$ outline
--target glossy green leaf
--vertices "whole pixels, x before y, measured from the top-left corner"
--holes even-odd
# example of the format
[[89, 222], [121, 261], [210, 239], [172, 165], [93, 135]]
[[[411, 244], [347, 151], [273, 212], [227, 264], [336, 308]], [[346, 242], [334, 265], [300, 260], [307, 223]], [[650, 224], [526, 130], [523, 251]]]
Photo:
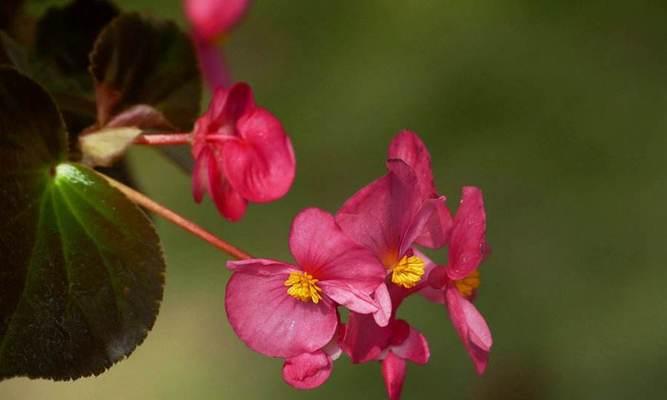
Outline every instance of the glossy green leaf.
[[191, 129], [199, 112], [201, 92], [201, 80], [194, 50], [189, 37], [173, 23], [133, 14], [123, 14], [110, 23], [100, 35], [91, 58], [91, 72], [95, 80], [98, 114], [98, 122], [102, 127], [117, 114], [135, 105], [147, 105], [155, 108], [172, 124], [178, 128], [187, 130]]
[[85, 167], [67, 162], [67, 140], [63, 122], [52, 100], [41, 87], [14, 69], [2, 67], [0, 71], [0, 157], [3, 161], [0, 171], [0, 258], [3, 262], [0, 266], [0, 379], [21, 376], [57, 379], [71, 379], [100, 373], [131, 353], [143, 340], [154, 323], [162, 296], [164, 262], [158, 237], [146, 216], [120, 192], [113, 188], [95, 172]]

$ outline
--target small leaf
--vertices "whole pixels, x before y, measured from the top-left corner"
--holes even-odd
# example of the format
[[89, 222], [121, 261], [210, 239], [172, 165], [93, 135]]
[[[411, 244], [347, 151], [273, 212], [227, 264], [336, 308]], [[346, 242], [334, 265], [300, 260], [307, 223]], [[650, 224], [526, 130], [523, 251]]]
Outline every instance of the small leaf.
[[109, 128], [79, 136], [80, 147], [83, 154], [83, 163], [93, 167], [98, 166], [111, 167], [114, 162], [122, 157], [130, 146], [136, 137], [140, 135], [142, 131], [138, 128]]
[[158, 237], [148, 219], [134, 204], [91, 169], [67, 162], [67, 140], [63, 122], [52, 100], [41, 87], [14, 69], [0, 67], [0, 157], [3, 161], [0, 171], [0, 261], [0, 379], [21, 376], [62, 380], [98, 374], [128, 355], [142, 342], [154, 323], [162, 296], [164, 262]]
[[151, 106], [140, 104], [138, 105], [132, 106], [116, 115], [107, 123], [106, 127], [136, 127], [144, 129], [154, 128], [155, 129], [176, 129], [166, 118], [163, 114]]
[[191, 129], [199, 111], [201, 91], [201, 80], [194, 51], [189, 37], [178, 28], [175, 24], [134, 14], [123, 14], [111, 22], [100, 34], [91, 57], [91, 72], [95, 80], [98, 111], [98, 124], [103, 127], [117, 114], [135, 105], [141, 104], [150, 105], [163, 114], [167, 120], [180, 129]]

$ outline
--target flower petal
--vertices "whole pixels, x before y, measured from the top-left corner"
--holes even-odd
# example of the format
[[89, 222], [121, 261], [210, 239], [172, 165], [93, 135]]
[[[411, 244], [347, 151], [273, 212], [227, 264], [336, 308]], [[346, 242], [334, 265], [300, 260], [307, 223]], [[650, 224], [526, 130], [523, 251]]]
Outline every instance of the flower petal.
[[475, 187], [464, 187], [461, 201], [454, 220], [454, 224], [451, 235], [451, 241], [449, 251], [449, 257], [448, 276], [453, 280], [457, 280], [462, 279], [476, 269], [484, 258], [486, 251], [485, 235], [486, 227], [486, 218], [481, 191]]
[[403, 161], [413, 169], [417, 178], [417, 185], [423, 198], [435, 197], [437, 192], [433, 180], [431, 161], [431, 157], [426, 147], [419, 137], [414, 132], [407, 130], [403, 130], [395, 136], [389, 146], [388, 155], [388, 159], [399, 159]]
[[[208, 127], [208, 133], [213, 134], [219, 133], [228, 134], [234, 134], [234, 132], [228, 130], [229, 127], [234, 128], [243, 116], [252, 112], [256, 107], [251, 87], [246, 83], [240, 82], [227, 89], [221, 87], [217, 88], [211, 101], [207, 113], [210, 119], [210, 124]], [[222, 127], [222, 132], [218, 131]]]
[[366, 314], [350, 313], [341, 345], [346, 353], [349, 355], [353, 363], [362, 363], [378, 359], [383, 351], [389, 347], [392, 334], [392, 330], [388, 327], [381, 327], [377, 325], [372, 317]]
[[455, 286], [451, 286], [446, 291], [447, 307], [450, 318], [456, 330], [473, 361], [478, 374], [482, 374], [484, 371], [488, 362], [488, 354], [492, 345], [492, 336], [487, 324], [483, 317], [477, 310], [473, 304], [463, 297]]
[[268, 276], [259, 276], [242, 273], [234, 273], [226, 286], [225, 307], [231, 326], [242, 341], [253, 350], [268, 356], [286, 358], [319, 350], [328, 343], [336, 332], [338, 321], [335, 308], [326, 298], [317, 304], [310, 302], [303, 302], [288, 295], [284, 283], [288, 277], [287, 273]]
[[401, 394], [406, 373], [406, 362], [401, 358], [390, 351], [382, 362], [381, 366], [381, 370], [384, 380], [388, 396], [390, 400], [400, 400]]
[[453, 225], [453, 220], [450, 211], [446, 204], [446, 200], [445, 196], [440, 196], [434, 205], [435, 211], [430, 214], [430, 218], [422, 225], [420, 235], [416, 238], [415, 242], [420, 245], [430, 248], [439, 248], [445, 246], [449, 241], [451, 232]]
[[322, 210], [315, 208], [309, 208], [299, 213], [295, 218], [292, 225], [289, 242], [290, 249], [297, 262], [305, 270], [323, 283], [327, 281], [339, 291], [348, 287], [360, 296], [368, 296], [383, 282], [386, 275], [386, 271], [376, 258], [372, 252], [349, 239], [336, 223], [332, 215]]
[[447, 243], [452, 221], [451, 214], [446, 205], [444, 196], [438, 196], [432, 173], [431, 157], [426, 147], [419, 137], [413, 131], [405, 130], [395, 136], [389, 147], [388, 154], [388, 159], [400, 159], [410, 166], [414, 170], [417, 180], [417, 187], [423, 199], [438, 198], [443, 200], [436, 206], [437, 211], [431, 216], [431, 220], [426, 224], [422, 232], [416, 241], [420, 245], [431, 248], [438, 248], [443, 246]]
[[197, 35], [201, 36], [205, 40], [212, 41], [222, 34], [230, 32], [234, 25], [236, 25], [245, 14], [250, 4], [250, 0], [185, 0], [184, 4], [185, 12]]
[[426, 364], [428, 361], [430, 356], [430, 352], [426, 338], [417, 330], [408, 325], [409, 327], [409, 333], [403, 342], [400, 344], [391, 348], [391, 352], [403, 359], [409, 360], [418, 364]]
[[195, 160], [192, 177], [193, 193], [193, 197], [196, 203], [200, 203], [203, 199], [205, 193], [210, 193], [210, 189], [208, 167], [209, 162], [208, 159], [210, 155], [208, 151], [204, 149]]
[[376, 312], [378, 308], [377, 304], [369, 295], [339, 281], [323, 281], [318, 283], [320, 287], [327, 296], [335, 302], [347, 308], [351, 311], [363, 314], [370, 314]]
[[234, 188], [245, 198], [253, 202], [267, 202], [275, 200], [285, 195], [291, 186], [295, 176], [296, 162], [291, 142], [279, 121], [271, 113], [261, 108], [256, 108], [251, 112], [244, 114], [237, 123], [239, 140], [230, 141], [225, 143], [225, 155], [224, 160], [227, 177]]
[[306, 353], [287, 359], [283, 365], [282, 374], [285, 381], [292, 386], [298, 389], [312, 389], [317, 387], [324, 383], [329, 377], [332, 371], [333, 363], [329, 356], [322, 351], [318, 351], [311, 353]]
[[[381, 327], [387, 326], [390, 320], [393, 313], [393, 309], [398, 307], [398, 304], [393, 304], [393, 302], [390, 294], [387, 285], [383, 283], [376, 289], [373, 296], [378, 307], [377, 311], [373, 313], [373, 317], [377, 325]], [[392, 287], [397, 285], [391, 285]]]
[[237, 221], [244, 215], [247, 205], [247, 201], [233, 188], [225, 178], [223, 168], [221, 152], [215, 151], [211, 151], [208, 160], [209, 188], [211, 197], [220, 213], [226, 218], [231, 221]]
[[[433, 218], [442, 200], [438, 198], [427, 199], [422, 202], [419, 211], [414, 215], [412, 220], [409, 223], [399, 245], [399, 252], [403, 255], [409, 250], [420, 236], [429, 235], [428, 229], [440, 229], [441, 225], [433, 225], [439, 221]], [[442, 237], [444, 233], [439, 236]]]
[[278, 274], [287, 275], [294, 271], [300, 270], [295, 266], [268, 259], [247, 259], [249, 260], [229, 261], [227, 263], [227, 268], [235, 272], [260, 276], [269, 276]]
[[[395, 265], [400, 259], [399, 246], [407, 247], [404, 238], [409, 232], [411, 226], [424, 201], [415, 187], [417, 183], [417, 179], [411, 168], [401, 160], [391, 160], [386, 163], [389, 170], [388, 174], [363, 188], [346, 201], [336, 216], [336, 220], [346, 234], [355, 241], [369, 249], [388, 267]], [[419, 233], [413, 231], [412, 235], [416, 237]]]

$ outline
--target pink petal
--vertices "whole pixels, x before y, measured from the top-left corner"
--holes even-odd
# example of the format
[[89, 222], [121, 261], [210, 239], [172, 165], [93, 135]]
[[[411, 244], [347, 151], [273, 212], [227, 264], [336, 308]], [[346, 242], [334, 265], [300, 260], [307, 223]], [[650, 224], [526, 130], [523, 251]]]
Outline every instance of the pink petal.
[[193, 36], [193, 42], [195, 46], [196, 53], [202, 74], [210, 89], [213, 90], [217, 88], [228, 88], [232, 83], [228, 68], [226, 64], [222, 53], [220, 49], [215, 43], [200, 37], [196, 32]]
[[406, 373], [406, 361], [395, 355], [390, 351], [382, 362], [381, 366], [381, 370], [384, 380], [388, 396], [390, 400], [400, 400], [401, 394]]
[[221, 171], [222, 165], [218, 160], [220, 156], [218, 152], [211, 150], [207, 147], [203, 147], [196, 158], [192, 178], [194, 200], [198, 203], [202, 202], [205, 192], [209, 194], [221, 214], [231, 221], [239, 220], [245, 212], [247, 201], [240, 196], [238, 192], [234, 191], [224, 177], [223, 171]]
[[410, 326], [409, 329], [409, 334], [402, 343], [391, 348], [391, 352], [403, 359], [409, 360], [418, 364], [426, 364], [428, 361], [430, 356], [430, 352], [426, 338], [418, 331]]
[[[393, 266], [400, 258], [400, 247], [409, 248], [409, 243], [403, 238], [410, 233], [411, 225], [422, 206], [423, 199], [415, 188], [417, 181], [415, 174], [409, 166], [400, 160], [390, 160], [387, 164], [389, 170], [388, 174], [363, 188], [345, 202], [336, 216], [337, 221], [347, 235], [355, 241], [370, 249], [387, 266]], [[415, 238], [420, 232], [411, 232]]]
[[225, 178], [223, 170], [223, 157], [219, 151], [212, 151], [208, 159], [209, 189], [211, 197], [220, 213], [226, 218], [231, 221], [237, 221], [244, 215], [247, 205], [247, 201], [233, 188]]
[[371, 296], [352, 287], [341, 282], [333, 281], [323, 281], [318, 283], [320, 287], [327, 296], [335, 302], [345, 307], [351, 311], [363, 314], [370, 314], [376, 312], [379, 308]]
[[231, 326], [242, 341], [253, 350], [268, 356], [286, 358], [319, 350], [328, 343], [336, 332], [338, 321], [335, 308], [329, 300], [323, 299], [317, 304], [310, 302], [303, 302], [288, 295], [284, 283], [288, 277], [287, 273], [268, 276], [260, 276], [235, 272], [227, 284], [225, 306]]
[[492, 336], [487, 324], [483, 317], [472, 304], [460, 294], [456, 287], [452, 286], [446, 290], [447, 307], [450, 318], [456, 330], [473, 361], [478, 374], [482, 374], [484, 371], [488, 362], [488, 354], [492, 345]]
[[486, 246], [485, 242], [486, 218], [481, 191], [475, 187], [464, 187], [461, 201], [454, 220], [454, 224], [451, 235], [451, 242], [449, 250], [449, 257], [448, 276], [453, 280], [457, 280], [462, 279], [476, 269], [484, 258]]
[[324, 383], [329, 377], [332, 371], [333, 364], [329, 356], [322, 351], [318, 351], [313, 353], [306, 353], [287, 359], [284, 364], [282, 369], [283, 379], [292, 386], [298, 389], [312, 389], [317, 387]]
[[413, 169], [417, 178], [417, 187], [423, 199], [434, 198], [441, 198], [442, 202], [437, 205], [437, 211], [431, 216], [431, 220], [425, 225], [424, 230], [416, 240], [417, 243], [423, 246], [431, 248], [439, 248], [443, 246], [447, 243], [452, 222], [452, 217], [446, 205], [444, 196], [438, 197], [434, 183], [431, 162], [431, 157], [426, 147], [419, 137], [413, 132], [405, 130], [395, 136], [389, 147], [388, 155], [389, 159], [401, 159]]
[[237, 24], [246, 12], [250, 4], [250, 0], [185, 0], [184, 6], [186, 14], [195, 31], [199, 35], [206, 40], [213, 41], [219, 36], [232, 30], [233, 26]]
[[390, 327], [382, 327], [378, 326], [370, 315], [364, 315], [356, 313], [350, 313], [341, 345], [345, 351], [350, 357], [353, 363], [362, 363], [378, 359], [382, 352], [389, 347], [392, 334]]
[[[392, 306], [392, 299], [388, 289], [387, 285], [383, 283], [376, 289], [373, 296], [378, 307], [377, 311], [373, 313], [373, 317], [377, 325], [381, 327], [387, 326], [391, 318], [393, 312], [393, 308], [397, 308], [398, 304]], [[396, 287], [396, 285], [391, 285], [392, 287]]]
[[269, 112], [260, 108], [256, 108], [252, 112], [244, 114], [239, 120], [237, 126], [240, 139], [226, 142], [224, 160], [227, 177], [234, 189], [251, 202], [267, 202], [275, 200], [285, 195], [291, 186], [295, 176], [296, 162], [291, 142], [289, 138], [285, 133], [279, 121]]
[[433, 180], [431, 161], [431, 157], [426, 147], [419, 137], [414, 132], [407, 130], [403, 130], [397, 134], [389, 145], [388, 154], [388, 159], [399, 159], [403, 161], [413, 169], [416, 175], [418, 188], [423, 198], [435, 197], [437, 192]]
[[204, 149], [195, 160], [192, 177], [193, 195], [195, 202], [200, 203], [203, 199], [205, 193], [210, 193], [209, 176], [208, 172], [209, 156], [209, 152]]
[[235, 135], [233, 128], [237, 126], [238, 121], [244, 116], [252, 112], [256, 107], [251, 87], [247, 83], [241, 82], [235, 84], [228, 89], [221, 87], [217, 88], [211, 101], [207, 113], [210, 119], [209, 134], [224, 134]]
[[279, 274], [283, 276], [294, 271], [299, 271], [299, 269], [295, 266], [268, 259], [247, 259], [249, 260], [229, 261], [227, 262], [227, 266], [231, 271], [260, 276], [269, 276]]
[[[422, 206], [409, 223], [408, 227], [401, 241], [399, 248], [400, 254], [405, 254], [419, 237], [425, 235], [430, 236], [428, 229], [440, 229], [442, 225], [434, 225], [439, 221], [432, 216], [435, 214], [443, 200], [439, 198], [434, 198], [432, 199], [427, 199], [422, 202]], [[443, 233], [438, 236], [442, 237]]]
[[415, 242], [420, 245], [430, 248], [440, 248], [446, 245], [449, 241], [451, 232], [453, 225], [453, 220], [450, 212], [446, 204], [446, 199], [444, 196], [440, 196], [435, 204], [435, 212], [432, 212], [429, 219], [423, 225], [420, 235], [416, 238]]
[[307, 272], [313, 275], [323, 284], [327, 282], [338, 291], [350, 288], [350, 295], [368, 297], [383, 282], [387, 272], [370, 251], [349, 239], [342, 231], [331, 214], [317, 208], [309, 208], [299, 213], [295, 218], [292, 225], [289, 242], [290, 249], [298, 264]]

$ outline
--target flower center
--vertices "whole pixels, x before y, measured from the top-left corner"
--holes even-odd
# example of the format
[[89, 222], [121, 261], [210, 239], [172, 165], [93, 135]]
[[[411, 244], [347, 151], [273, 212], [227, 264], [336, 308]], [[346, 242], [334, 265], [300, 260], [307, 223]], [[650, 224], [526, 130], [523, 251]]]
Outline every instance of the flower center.
[[417, 285], [417, 284], [421, 279], [424, 274], [424, 268], [425, 264], [423, 260], [416, 256], [404, 256], [392, 269], [392, 274], [391, 281], [397, 285], [407, 288], [411, 288]]
[[455, 281], [454, 283], [459, 292], [465, 297], [471, 297], [473, 293], [480, 285], [480, 274], [478, 270], [475, 270], [468, 275], [464, 278], [460, 280]]
[[291, 272], [288, 278], [283, 284], [288, 287], [287, 292], [289, 295], [301, 301], [306, 302], [311, 301], [316, 304], [321, 300], [322, 296], [321, 294], [322, 290], [317, 285], [318, 280], [311, 275], [305, 272], [295, 271], [296, 272]]

